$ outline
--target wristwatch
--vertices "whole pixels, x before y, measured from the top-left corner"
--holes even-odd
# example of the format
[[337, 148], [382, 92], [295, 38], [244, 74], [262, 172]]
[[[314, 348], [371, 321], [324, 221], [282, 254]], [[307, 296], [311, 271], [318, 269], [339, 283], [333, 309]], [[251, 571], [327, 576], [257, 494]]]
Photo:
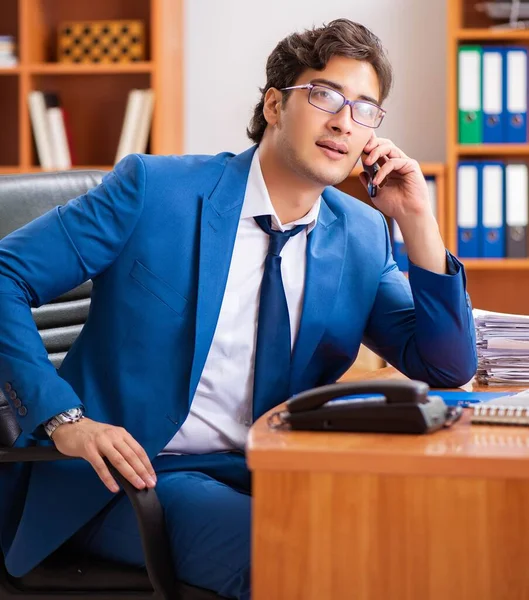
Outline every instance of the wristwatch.
[[63, 412], [55, 416], [44, 424], [44, 428], [46, 433], [51, 439], [53, 434], [58, 427], [63, 424], [68, 423], [72, 423], [80, 421], [84, 416], [84, 410], [80, 407], [76, 407]]

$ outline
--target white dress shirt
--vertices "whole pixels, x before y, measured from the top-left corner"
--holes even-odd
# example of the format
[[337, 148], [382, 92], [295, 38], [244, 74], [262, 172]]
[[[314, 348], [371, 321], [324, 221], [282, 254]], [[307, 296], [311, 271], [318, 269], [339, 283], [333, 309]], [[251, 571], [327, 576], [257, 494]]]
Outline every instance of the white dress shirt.
[[308, 224], [306, 230], [289, 239], [282, 251], [281, 271], [289, 312], [292, 348], [298, 332], [304, 292], [307, 236], [316, 224], [320, 207], [321, 197], [303, 218], [284, 225], [280, 221], [271, 202], [262, 173], [257, 149], [252, 160], [224, 296], [215, 333], [191, 407], [189, 415], [181, 428], [164, 449], [161, 454], [198, 454], [244, 449], [251, 422], [256, 339], [260, 289], [270, 237], [258, 226], [253, 217], [261, 215], [271, 215], [272, 227], [283, 231], [301, 224]]

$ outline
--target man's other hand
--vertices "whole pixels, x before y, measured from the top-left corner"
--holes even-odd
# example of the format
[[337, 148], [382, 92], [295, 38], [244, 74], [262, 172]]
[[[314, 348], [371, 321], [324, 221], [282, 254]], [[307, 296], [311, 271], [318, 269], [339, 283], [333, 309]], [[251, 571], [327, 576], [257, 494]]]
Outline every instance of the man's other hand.
[[105, 456], [115, 468], [133, 485], [138, 489], [153, 488], [156, 484], [156, 476], [147, 454], [140, 444], [123, 428], [94, 421], [88, 418], [84, 418], [77, 422], [61, 424], [53, 433], [52, 439], [57, 449], [62, 453], [68, 456], [83, 458], [90, 463], [108, 489], [114, 493], [119, 491], [118, 485], [103, 460]]

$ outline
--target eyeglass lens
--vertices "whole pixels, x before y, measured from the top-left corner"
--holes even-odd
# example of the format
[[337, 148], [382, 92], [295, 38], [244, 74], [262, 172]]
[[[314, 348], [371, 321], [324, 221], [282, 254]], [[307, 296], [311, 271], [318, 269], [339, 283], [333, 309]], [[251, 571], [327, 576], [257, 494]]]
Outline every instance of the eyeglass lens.
[[[311, 90], [309, 97], [309, 102], [319, 109], [332, 113], [337, 113], [344, 105], [345, 99], [343, 95], [336, 91], [326, 87], [320, 86], [314, 86]], [[352, 106], [352, 118], [357, 122], [366, 126], [375, 127], [379, 125], [381, 121], [382, 114], [378, 107], [370, 103], [359, 101]]]

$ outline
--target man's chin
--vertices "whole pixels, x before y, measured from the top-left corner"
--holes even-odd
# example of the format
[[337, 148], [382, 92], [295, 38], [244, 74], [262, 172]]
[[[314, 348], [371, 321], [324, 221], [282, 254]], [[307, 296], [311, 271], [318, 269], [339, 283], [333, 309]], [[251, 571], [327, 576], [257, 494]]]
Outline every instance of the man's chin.
[[321, 160], [321, 157], [310, 157], [298, 158], [293, 155], [294, 160], [289, 160], [288, 163], [293, 170], [315, 184], [322, 187], [337, 185], [346, 179], [349, 175], [352, 168], [349, 169], [349, 161], [345, 160], [337, 162], [327, 159]]
[[327, 186], [334, 186], [339, 184], [345, 180], [350, 174], [350, 170], [338, 169], [321, 168], [319, 169], [313, 169], [313, 174], [315, 181], [322, 185]]

